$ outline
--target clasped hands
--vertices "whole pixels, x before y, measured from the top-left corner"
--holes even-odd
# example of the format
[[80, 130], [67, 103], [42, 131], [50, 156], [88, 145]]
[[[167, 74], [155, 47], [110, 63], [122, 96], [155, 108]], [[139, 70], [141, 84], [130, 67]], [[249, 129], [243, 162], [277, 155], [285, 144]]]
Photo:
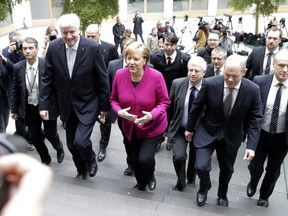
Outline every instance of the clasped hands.
[[153, 119], [152, 116], [151, 112], [143, 111], [141, 112], [145, 115], [143, 117], [139, 118], [138, 119], [137, 115], [130, 114], [128, 111], [132, 108], [130, 107], [129, 107], [118, 111], [118, 116], [125, 119], [129, 121], [133, 121], [136, 125], [140, 125], [139, 126], [148, 122], [152, 120]]

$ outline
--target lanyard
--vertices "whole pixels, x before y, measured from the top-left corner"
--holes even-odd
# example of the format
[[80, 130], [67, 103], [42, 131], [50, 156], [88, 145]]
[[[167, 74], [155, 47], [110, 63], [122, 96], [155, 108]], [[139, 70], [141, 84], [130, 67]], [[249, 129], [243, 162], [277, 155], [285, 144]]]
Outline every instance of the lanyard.
[[32, 85], [31, 84], [30, 80], [29, 79], [28, 72], [26, 69], [26, 73], [27, 79], [30, 89], [29, 95], [33, 94], [32, 93], [32, 89], [33, 90], [36, 79], [38, 72], [38, 68], [36, 71], [36, 75], [35, 73], [34, 78]]

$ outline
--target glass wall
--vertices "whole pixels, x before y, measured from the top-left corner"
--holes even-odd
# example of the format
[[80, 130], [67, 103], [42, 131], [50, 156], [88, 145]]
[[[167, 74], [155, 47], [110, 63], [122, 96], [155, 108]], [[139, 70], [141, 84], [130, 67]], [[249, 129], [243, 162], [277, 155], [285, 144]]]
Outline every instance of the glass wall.
[[136, 11], [140, 11], [138, 12], [143, 13], [144, 11], [144, 1], [142, 0], [126, 0], [128, 1], [128, 5], [127, 10], [128, 14], [135, 14]]
[[189, 0], [173, 0], [173, 11], [187, 11], [189, 7]]
[[59, 18], [57, 17], [61, 16], [62, 11], [64, 6], [64, 0], [51, 0], [52, 10], [53, 18]]
[[[195, 10], [207, 10], [208, 6], [208, 0], [192, 0], [192, 4], [191, 6], [192, 8], [190, 9]], [[218, 5], [219, 3], [221, 1], [218, 1]]]
[[147, 0], [147, 13], [160, 12], [162, 13], [164, 9], [163, 0]]
[[50, 18], [49, 7], [49, 1], [47, 0], [43, 1], [35, 0], [30, 0], [31, 9], [32, 19], [46, 19]]
[[218, 7], [216, 8], [221, 9], [226, 9], [231, 7], [228, 5], [229, 0], [218, 0]]

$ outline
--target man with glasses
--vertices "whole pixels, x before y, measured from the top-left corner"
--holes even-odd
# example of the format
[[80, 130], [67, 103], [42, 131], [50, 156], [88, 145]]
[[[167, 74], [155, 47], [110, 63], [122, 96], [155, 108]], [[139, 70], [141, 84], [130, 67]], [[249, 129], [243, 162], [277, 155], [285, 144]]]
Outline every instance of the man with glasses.
[[[199, 56], [203, 57], [205, 61], [209, 64], [211, 63], [211, 53], [213, 49], [219, 46], [222, 47], [220, 43], [220, 32], [217, 30], [211, 30], [209, 33], [207, 40], [207, 44], [205, 48], [199, 50], [197, 54], [197, 56]], [[229, 56], [233, 54], [232, 50], [231, 49], [227, 49], [227, 56]]]
[[170, 97], [171, 103], [168, 112], [171, 117], [171, 119], [168, 130], [168, 138], [173, 146], [173, 162], [177, 177], [178, 177], [177, 182], [173, 189], [181, 191], [185, 188], [186, 184], [186, 163], [187, 155], [186, 153], [187, 145], [190, 144], [189, 157], [187, 172], [187, 178], [189, 186], [195, 187], [195, 182], [196, 172], [194, 167], [195, 163], [195, 148], [192, 142], [188, 143], [185, 139], [185, 131], [187, 126], [188, 114], [194, 99], [196, 98], [202, 86], [202, 80], [205, 74], [206, 64], [205, 60], [201, 57], [196, 56], [190, 59], [188, 63], [188, 71], [186, 77], [176, 79], [173, 81], [170, 93]]
[[216, 47], [216, 48], [212, 50], [211, 55], [211, 59], [212, 63], [208, 64], [206, 69], [205, 78], [213, 76], [222, 75], [223, 75], [224, 69], [224, 64], [227, 58], [227, 52], [224, 48], [220, 47]]
[[259, 75], [267, 74], [271, 74], [275, 71], [274, 70], [272, 66], [273, 59], [275, 55], [279, 50], [279, 44], [281, 43], [282, 39], [282, 31], [281, 29], [276, 27], [271, 27], [273, 28], [268, 29], [266, 33], [266, 37], [265, 42], [266, 42], [266, 46], [255, 47], [252, 51], [248, 57], [247, 62], [247, 71], [245, 75], [245, 77], [251, 79], [249, 80], [253, 80], [254, 76]]
[[255, 76], [253, 81], [260, 86], [261, 97], [263, 105], [262, 109], [263, 117], [262, 125], [259, 142], [256, 149], [255, 156], [248, 166], [251, 176], [250, 181], [247, 186], [247, 196], [251, 197], [255, 194], [257, 186], [264, 170], [264, 164], [267, 157], [267, 162], [265, 170], [266, 171], [260, 188], [260, 194], [259, 199], [257, 202], [257, 206], [264, 207], [269, 207], [269, 198], [273, 192], [276, 183], [280, 175], [281, 166], [288, 150], [288, 112], [287, 108], [288, 94], [288, 53], [287, 49], [281, 50], [275, 55], [273, 64], [274, 74]]

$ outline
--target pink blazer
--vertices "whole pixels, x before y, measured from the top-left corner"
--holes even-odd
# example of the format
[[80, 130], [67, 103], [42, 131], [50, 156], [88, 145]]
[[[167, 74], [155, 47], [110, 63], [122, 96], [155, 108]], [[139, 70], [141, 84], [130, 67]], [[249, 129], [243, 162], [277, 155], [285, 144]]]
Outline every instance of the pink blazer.
[[112, 93], [111, 91], [110, 101], [112, 109], [117, 113], [120, 109], [131, 107], [130, 113], [138, 116], [138, 118], [143, 116], [142, 111], [146, 111], [151, 112], [153, 120], [146, 123], [140, 126], [136, 125], [132, 122], [125, 119], [123, 119], [122, 124], [123, 130], [128, 139], [130, 140], [132, 135], [133, 128], [135, 128], [137, 138], [153, 137], [159, 135], [165, 131], [167, 127], [167, 118], [166, 111], [170, 103], [166, 85], [163, 77], [161, 73], [154, 69], [145, 66], [144, 70], [144, 74], [141, 80], [135, 88], [133, 85], [130, 77], [130, 73], [128, 68], [117, 70], [112, 87]]

